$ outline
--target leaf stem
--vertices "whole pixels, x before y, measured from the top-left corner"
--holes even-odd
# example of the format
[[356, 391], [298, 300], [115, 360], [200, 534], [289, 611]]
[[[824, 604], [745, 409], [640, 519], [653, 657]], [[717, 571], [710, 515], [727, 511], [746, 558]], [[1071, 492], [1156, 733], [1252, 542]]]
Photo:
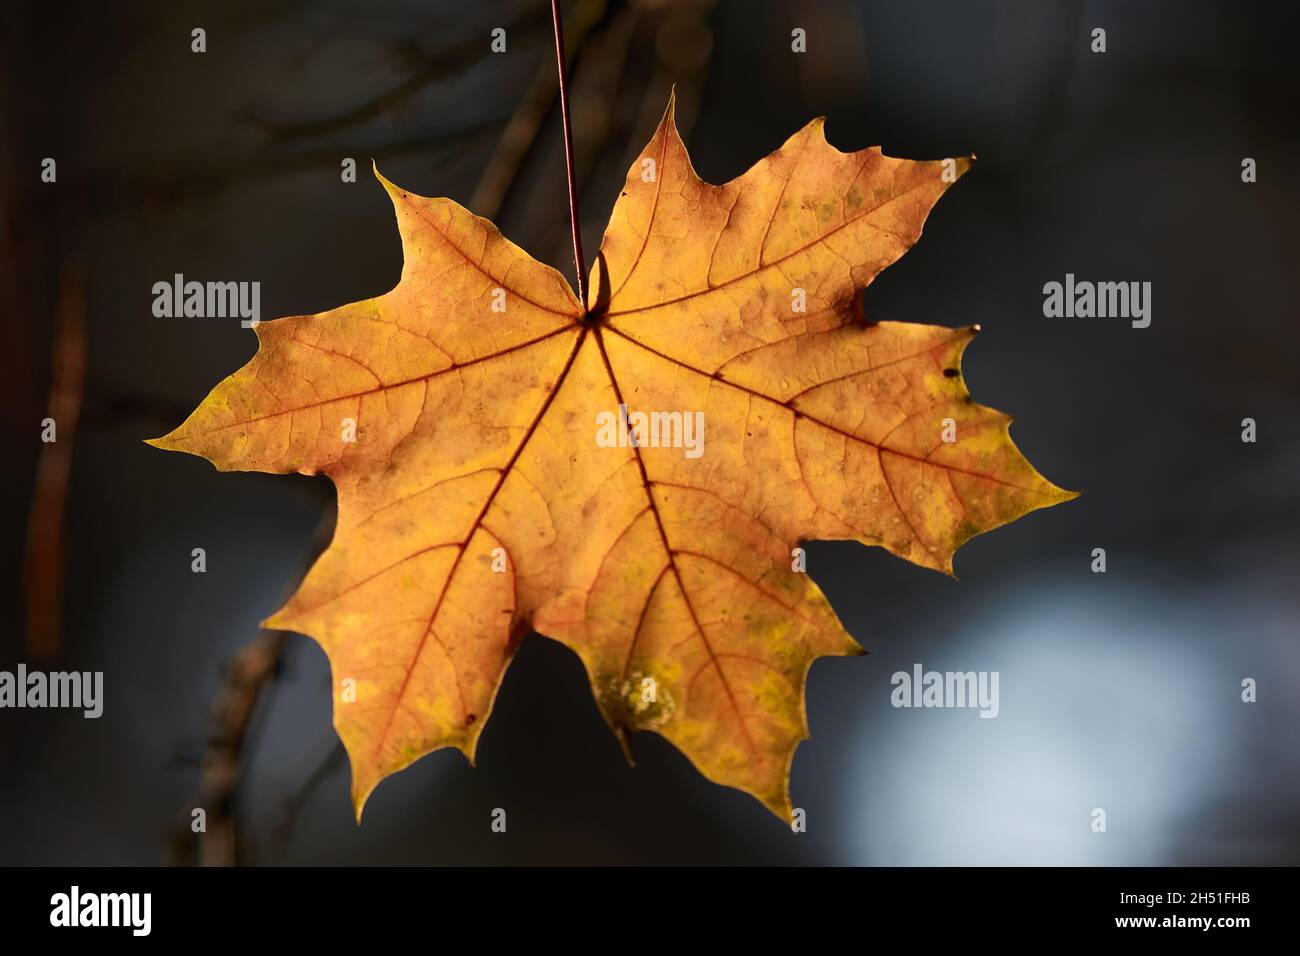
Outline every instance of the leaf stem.
[[577, 294], [585, 312], [586, 309], [586, 271], [581, 239], [581, 229], [568, 92], [568, 80], [559, 5], [559, 0], [551, 0], [551, 5], [557, 57], [560, 103], [563, 122], [568, 193], [576, 272]]

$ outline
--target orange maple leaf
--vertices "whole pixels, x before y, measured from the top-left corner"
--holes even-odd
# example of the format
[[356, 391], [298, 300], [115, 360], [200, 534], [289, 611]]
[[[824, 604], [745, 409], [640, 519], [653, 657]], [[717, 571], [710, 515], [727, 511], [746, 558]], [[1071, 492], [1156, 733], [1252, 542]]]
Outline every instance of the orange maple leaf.
[[744, 790], [789, 819], [789, 763], [807, 732], [803, 698], [806, 673], [816, 657], [861, 653], [810, 576], [795, 569], [791, 551], [809, 539], [853, 539], [948, 574], [960, 543], [1029, 512], [1074, 497], [1043, 479], [1014, 447], [1005, 415], [972, 403], [960, 373], [960, 355], [977, 330], [862, 321], [858, 293], [915, 242], [930, 208], [969, 161], [917, 162], [884, 156], [877, 147], [845, 154], [828, 144], [816, 119], [738, 179], [719, 187], [698, 179], [676, 129], [671, 102], [654, 137], [631, 168], [602, 244], [586, 309], [562, 278], [452, 200], [417, 197], [379, 177], [394, 202], [405, 258], [401, 282], [388, 294], [319, 314], [260, 323], [256, 357], [217, 386], [185, 423], [153, 445], [205, 456], [219, 469], [330, 475], [339, 494], [336, 535], [291, 600], [265, 624], [311, 635], [328, 653], [335, 687], [334, 724], [350, 756], [357, 817], [377, 782], [437, 748], [457, 746], [470, 760], [517, 642], [530, 628], [562, 642], [582, 658], [602, 713], [625, 745], [627, 730], [654, 730], [680, 747], [708, 779]]

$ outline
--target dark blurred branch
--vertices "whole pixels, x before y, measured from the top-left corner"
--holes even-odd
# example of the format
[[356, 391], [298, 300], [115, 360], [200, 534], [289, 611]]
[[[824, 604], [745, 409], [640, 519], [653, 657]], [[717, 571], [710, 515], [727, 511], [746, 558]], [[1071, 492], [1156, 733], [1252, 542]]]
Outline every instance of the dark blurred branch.
[[[19, 239], [20, 223], [32, 215], [31, 209], [23, 209], [23, 192], [16, 185], [7, 189], [0, 203], [0, 324], [0, 375], [6, 383], [8, 399], [4, 413], [18, 429], [30, 426], [30, 414], [38, 407], [39, 399], [30, 359], [34, 351], [30, 343], [31, 331], [23, 319], [24, 299], [22, 281], [24, 274], [22, 251]], [[0, 160], [7, 165], [12, 162], [6, 144], [0, 143]]]
[[[210, 713], [210, 727], [200, 764], [200, 781], [194, 796], [183, 810], [171, 831], [168, 862], [173, 865], [232, 866], [240, 860], [234, 806], [241, 770], [243, 750], [257, 704], [265, 687], [277, 673], [289, 632], [264, 629], [227, 662]], [[305, 574], [329, 543], [333, 528], [333, 515], [329, 512], [318, 523], [310, 546], [277, 605], [283, 605], [296, 590]], [[196, 831], [196, 810], [203, 810], [203, 827]]]
[[26, 641], [28, 653], [35, 658], [49, 658], [59, 649], [62, 600], [62, 529], [70, 474], [73, 444], [82, 400], [86, 355], [85, 326], [85, 276], [79, 267], [64, 267], [59, 288], [48, 415], [55, 431], [52, 441], [41, 443], [28, 525], [24, 571], [26, 598]]
[[[554, 104], [559, 88], [557, 70], [547, 57], [539, 66], [532, 85], [509, 120], [497, 148], [487, 165], [470, 202], [471, 210], [483, 217], [492, 218], [499, 212], [510, 187], [517, 178], [521, 165], [535, 143], [545, 117]], [[571, 66], [591, 31], [606, 17], [607, 4], [601, 0], [580, 0], [568, 20], [566, 62]]]
[[[247, 112], [243, 118], [268, 134], [275, 141], [322, 136], [371, 120], [405, 101], [432, 83], [462, 74], [484, 56], [488, 49], [484, 36], [475, 34], [433, 57], [420, 55], [418, 61], [422, 64], [413, 74], [393, 87], [341, 113], [320, 119], [278, 123]], [[512, 31], [538, 31], [546, 21], [542, 9], [534, 9], [507, 26]]]
[[[210, 197], [231, 186], [338, 164], [341, 148], [336, 141], [311, 142], [371, 121], [433, 84], [464, 73], [488, 53], [486, 38], [477, 34], [434, 56], [414, 47], [402, 53], [418, 65], [412, 74], [391, 88], [337, 114], [317, 119], [280, 122], [245, 109], [240, 118], [268, 136], [265, 145], [245, 155], [214, 160], [209, 152], [175, 155], [154, 163], [139, 162], [132, 173], [123, 178], [119, 165], [110, 170], [91, 169], [81, 179], [65, 184], [64, 193], [83, 210], [99, 213], [115, 206], [136, 209], [142, 205], [168, 205], [189, 197]], [[388, 157], [439, 149], [459, 156], [469, 141], [500, 128], [497, 119], [491, 118], [435, 134], [426, 133], [370, 147]], [[530, 31], [539, 32], [548, 19], [540, 6], [506, 26], [525, 35]], [[604, 8], [604, 0], [582, 0], [581, 6]], [[95, 184], [113, 182], [113, 189], [105, 192]]]
[[285, 802], [281, 819], [275, 830], [274, 841], [281, 846], [287, 844], [293, 828], [305, 807], [324, 781], [346, 764], [346, 752], [341, 742], [336, 740], [322, 760], [317, 765], [304, 782]]
[[[613, 142], [627, 140], [627, 148], [635, 154], [658, 123], [671, 91], [676, 89], [676, 115], [678, 128], [684, 140], [690, 138], [712, 53], [713, 35], [709, 21], [716, 4], [715, 0], [678, 0], [653, 17], [647, 14], [660, 5], [638, 0], [628, 6], [581, 59], [581, 82], [574, 84], [574, 141], [579, 189], [584, 188], [597, 170], [598, 161]], [[631, 119], [621, 121], [613, 106], [622, 96], [620, 85], [632, 43], [643, 26], [648, 26], [655, 57], [649, 79], [638, 74], [632, 83], [641, 103], [631, 113]], [[546, 241], [559, 241], [559, 227], [547, 231]]]
[[[96, 184], [106, 181], [107, 172], [94, 170], [80, 181], [67, 183], [69, 197], [88, 213], [101, 214], [116, 208], [137, 210], [153, 206], [166, 207], [184, 200], [209, 201], [223, 189], [326, 167], [337, 168], [341, 154], [339, 146], [326, 145], [318, 148], [270, 155], [258, 152], [218, 164], [208, 156], [175, 156], [153, 166], [142, 165], [138, 173], [127, 178], [118, 177], [112, 190], [99, 189]], [[448, 161], [461, 156], [467, 143], [496, 130], [498, 124], [486, 120], [445, 132], [408, 137], [372, 147], [386, 157], [441, 150], [440, 161]]]

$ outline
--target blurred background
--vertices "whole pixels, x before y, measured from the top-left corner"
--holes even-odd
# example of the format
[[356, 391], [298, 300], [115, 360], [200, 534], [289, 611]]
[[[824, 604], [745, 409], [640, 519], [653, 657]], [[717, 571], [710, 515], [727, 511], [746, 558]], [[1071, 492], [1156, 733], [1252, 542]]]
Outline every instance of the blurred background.
[[[532, 634], [509, 670], [472, 770], [456, 751], [440, 751], [380, 785], [356, 827], [348, 800], [348, 768], [331, 727], [327, 660], [308, 637], [258, 632], [328, 537], [334, 498], [328, 479], [217, 473], [206, 461], [147, 448], [256, 351], [237, 319], [155, 319], [151, 286], [172, 276], [262, 282], [262, 317], [316, 312], [388, 291], [402, 268], [392, 209], [367, 162], [417, 194], [451, 197], [488, 217], [537, 258], [573, 275], [549, 9], [542, 0], [466, 4], [431, 0], [179, 0], [167, 3], [8, 3], [0, 17], [0, 310], [3, 437], [0, 668], [103, 670], [106, 702], [99, 721], [72, 711], [0, 710], [0, 864], [306, 863], [1275, 864], [1300, 862], [1298, 394], [1296, 22], [1284, 6], [1233, 2], [579, 0], [564, 4], [586, 248], [595, 251], [620, 184], [677, 85], [679, 121], [699, 174], [713, 183], [732, 179], [817, 114], [834, 145], [921, 159], [975, 152], [980, 162], [939, 204], [917, 246], [864, 293], [870, 318], [985, 327], [964, 364], [976, 400], [1017, 415], [1015, 441], [1047, 478], [1084, 496], [973, 541], [956, 556], [957, 582], [856, 544], [812, 544], [808, 569], [871, 656], [818, 662], [807, 686], [812, 736], [794, 760], [792, 790], [809, 830], [796, 836], [748, 796], [709, 784], [664, 740], [637, 735], [630, 769], [598, 714], [576, 656]], [[919, 662], [927, 669], [1000, 671], [1001, 716], [890, 707], [890, 674]], [[1152, 282], [1152, 326], [1138, 331], [1121, 319], [1044, 319], [1041, 287], [1070, 271], [1081, 279]], [[208, 808], [208, 833], [189, 832], [194, 801]], [[45, 416], [58, 419], [58, 443], [39, 441]], [[340, 182], [342, 158], [358, 160], [357, 183]], [[43, 158], [57, 158], [57, 184], [40, 182]], [[490, 832], [495, 807], [508, 810], [508, 833]], [[1240, 701], [1244, 677], [1258, 681], [1258, 703]], [[1258, 421], [1258, 442], [1241, 442], [1242, 418]], [[1257, 160], [1258, 182], [1242, 183], [1242, 158]], [[1107, 549], [1107, 574], [1090, 571], [1095, 547]], [[190, 52], [193, 28], [206, 29], [207, 53]], [[207, 573], [190, 572], [194, 547], [206, 549]], [[489, 52], [495, 27], [506, 29], [507, 52]], [[1096, 807], [1107, 810], [1107, 833], [1089, 829]], [[1107, 53], [1090, 52], [1096, 27], [1106, 29]], [[806, 30], [807, 53], [791, 52], [793, 29]]]

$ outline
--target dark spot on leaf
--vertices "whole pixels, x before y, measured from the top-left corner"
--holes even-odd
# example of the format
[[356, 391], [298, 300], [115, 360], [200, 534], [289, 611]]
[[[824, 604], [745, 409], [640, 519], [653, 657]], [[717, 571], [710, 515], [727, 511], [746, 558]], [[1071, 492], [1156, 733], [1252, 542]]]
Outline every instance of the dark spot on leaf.
[[944, 376], [950, 378], [956, 377], [959, 373], [957, 369], [953, 368], [946, 368], [943, 372]]

